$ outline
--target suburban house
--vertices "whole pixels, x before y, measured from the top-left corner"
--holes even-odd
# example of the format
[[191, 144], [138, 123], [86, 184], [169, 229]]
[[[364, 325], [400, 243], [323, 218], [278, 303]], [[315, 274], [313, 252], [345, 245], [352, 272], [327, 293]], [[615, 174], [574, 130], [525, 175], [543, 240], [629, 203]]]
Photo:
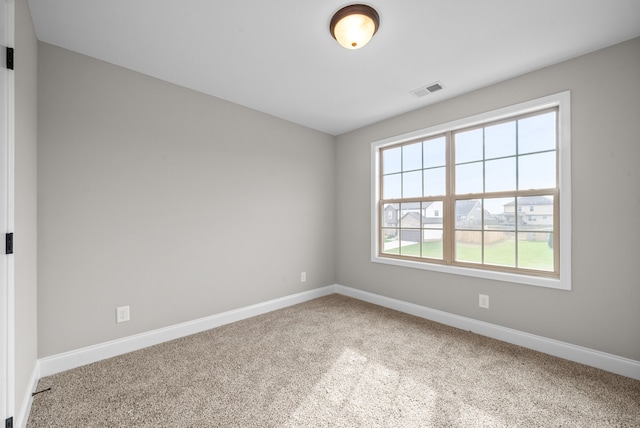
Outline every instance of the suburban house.
[[[523, 197], [518, 200], [518, 208], [517, 212], [518, 224], [522, 225], [539, 226], [549, 226], [553, 224], [553, 201], [547, 197]], [[510, 223], [515, 224], [516, 213], [515, 206], [515, 200], [504, 205], [504, 213], [505, 221]]]
[[384, 227], [393, 228], [397, 228], [399, 219], [399, 204], [389, 204], [384, 207], [383, 214]]
[[[638, 12], [638, 2], [593, 2], [594, 20], [581, 20], [587, 9], [578, 2], [547, 2], [553, 12], [530, 25], [544, 36], [533, 36], [502, 18], [495, 27], [471, 19], [484, 7], [442, 3], [442, 7], [455, 8], [456, 24], [432, 36], [421, 34], [441, 18], [436, 10], [400, 11], [433, 5], [380, 3], [381, 28], [370, 44], [355, 52], [339, 47], [327, 29], [332, 15], [342, 2], [299, 2], [274, 19], [274, 3], [247, 2], [258, 10], [245, 11], [233, 2], [198, 2], [221, 12], [202, 18], [179, 2], [162, 2], [175, 13], [149, 7], [146, 26], [131, 24], [128, 30], [142, 37], [153, 28], [168, 39], [132, 48], [125, 29], [128, 17], [144, 5], [131, 2], [78, 2], [63, 10], [62, 1], [10, 0], [2, 2], [4, 26], [15, 49], [14, 70], [3, 69], [3, 146], [0, 215], [14, 250], [0, 265], [3, 289], [0, 295], [0, 421], [13, 416], [14, 426], [25, 427], [38, 379], [165, 340], [164, 332], [186, 336], [202, 319], [288, 305], [334, 292], [409, 312], [416, 308], [469, 330], [640, 380], [640, 266], [638, 213], [640, 204], [640, 13], [614, 14], [619, 6]], [[561, 278], [504, 276], [441, 265], [415, 268], [378, 262], [376, 226], [380, 224], [385, 240], [441, 240], [443, 222], [473, 235], [483, 222], [500, 231], [517, 224], [527, 240], [547, 240], [555, 218], [551, 197], [523, 197], [489, 213], [473, 196], [457, 205], [455, 216], [445, 221], [441, 204], [429, 203], [403, 208], [401, 204], [376, 205], [374, 144], [428, 129], [558, 95], [569, 100], [570, 167], [563, 170], [561, 194], [571, 205], [560, 220], [570, 257], [560, 258]], [[599, 251], [594, 251], [593, 201], [615, 210], [619, 229], [597, 234]], [[240, 15], [229, 31], [205, 41], [196, 27], [173, 25], [186, 16], [214, 33], [229, 21], [228, 8]], [[216, 86], [217, 96], [192, 83], [199, 79], [212, 82], [240, 81], [233, 102], [231, 85]], [[325, 72], [347, 89], [336, 91], [329, 78], [310, 80], [305, 70]], [[101, 18], [113, 31], [92, 30], [91, 18]], [[390, 79], [386, 84], [362, 84], [371, 74]], [[487, 29], [494, 41], [484, 50], [478, 35]], [[444, 60], [416, 66], [412, 61], [431, 57], [432, 52]], [[62, 24], [68, 11], [86, 9], [88, 14], [69, 17], [71, 24]], [[491, 309], [478, 306], [479, 295], [491, 296]], [[286, 43], [261, 43], [270, 35], [281, 37]], [[396, 104], [378, 101], [383, 94], [400, 99]], [[523, 47], [514, 36], [521, 33], [532, 44]], [[465, 60], [445, 77], [443, 67]], [[324, 110], [310, 115], [304, 107], [316, 108], [324, 101]], [[393, 28], [411, 29], [407, 37], [394, 34]], [[585, 24], [572, 32], [565, 28], [574, 21]], [[261, 48], [248, 58], [242, 55], [256, 44]], [[421, 47], [400, 55], [404, 44]], [[255, 88], [275, 91], [262, 99]], [[541, 7], [520, 1], [515, 9]], [[130, 321], [117, 323], [122, 307]], [[87, 30], [95, 40], [72, 35]], [[505, 61], [486, 59], [495, 50]], [[226, 56], [210, 54], [220, 44]], [[288, 82], [304, 89], [287, 92]], [[187, 77], [180, 85], [171, 81], [179, 75]], [[507, 70], [508, 58], [521, 65]], [[561, 36], [546, 30], [561, 26]], [[90, 46], [104, 48], [101, 58]], [[471, 52], [462, 59], [458, 47]], [[190, 36], [192, 43], [177, 43]]]
[[[456, 202], [456, 211], [455, 215], [456, 219], [456, 226], [463, 228], [475, 228], [480, 227], [483, 223], [483, 212], [481, 200], [471, 199], [469, 200], [461, 200]], [[485, 209], [484, 214], [485, 218], [491, 216]]]
[[436, 204], [430, 204], [426, 208], [424, 205], [422, 211], [408, 211], [401, 217], [400, 224], [402, 241], [417, 242], [437, 241], [442, 239], [442, 233], [443, 221]]

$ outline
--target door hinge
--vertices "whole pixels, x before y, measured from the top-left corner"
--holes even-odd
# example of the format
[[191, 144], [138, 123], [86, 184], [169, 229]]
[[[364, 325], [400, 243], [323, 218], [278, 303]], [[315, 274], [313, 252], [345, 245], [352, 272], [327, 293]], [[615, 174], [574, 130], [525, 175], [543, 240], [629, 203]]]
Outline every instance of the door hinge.
[[11, 418], [7, 418], [5, 422], [5, 428], [13, 428], [13, 417], [9, 417]]
[[5, 254], [13, 254], [13, 233], [8, 233], [6, 234], [5, 245]]
[[14, 69], [14, 48], [8, 47], [6, 49], [6, 68], [12, 70]]

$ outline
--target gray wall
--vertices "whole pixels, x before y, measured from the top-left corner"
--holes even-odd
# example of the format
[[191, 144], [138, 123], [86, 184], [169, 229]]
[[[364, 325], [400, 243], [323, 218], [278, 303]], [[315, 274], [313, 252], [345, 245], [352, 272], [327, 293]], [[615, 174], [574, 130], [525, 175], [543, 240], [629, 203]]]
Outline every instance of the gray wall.
[[[38, 303], [39, 353], [42, 357], [334, 283], [337, 283], [633, 359], [640, 360], [637, 328], [640, 324], [639, 197], [640, 169], [640, 38], [501, 83], [334, 138], [330, 136], [49, 45], [39, 44], [38, 247]], [[554, 93], [572, 90], [573, 210], [573, 290], [569, 292], [370, 263], [370, 142]], [[115, 306], [131, 305], [132, 322], [115, 325]], [[491, 310], [482, 310], [477, 307], [479, 292], [491, 296]], [[299, 271], [307, 271], [309, 282], [299, 283]]]
[[[206, 316], [335, 283], [334, 247], [335, 191], [335, 138], [231, 103], [179, 87], [60, 48], [40, 43], [38, 93], [39, 278], [38, 299], [39, 357], [43, 357]], [[115, 324], [115, 307], [124, 305], [131, 306], [131, 322]], [[300, 284], [300, 271], [307, 271], [307, 282]]]
[[[337, 283], [355, 288], [633, 359], [640, 360], [640, 250], [640, 45], [640, 38], [510, 80], [337, 137]], [[572, 247], [573, 291], [562, 291], [370, 263], [370, 142], [555, 93], [572, 90]], [[490, 310], [478, 309], [478, 293], [489, 294]]]
[[14, 213], [15, 217], [14, 267], [15, 277], [15, 409], [13, 415], [17, 415], [31, 386], [29, 382], [35, 366], [37, 357], [37, 42], [26, 0], [16, 0], [15, 5], [15, 138], [15, 159], [14, 163], [15, 197]]

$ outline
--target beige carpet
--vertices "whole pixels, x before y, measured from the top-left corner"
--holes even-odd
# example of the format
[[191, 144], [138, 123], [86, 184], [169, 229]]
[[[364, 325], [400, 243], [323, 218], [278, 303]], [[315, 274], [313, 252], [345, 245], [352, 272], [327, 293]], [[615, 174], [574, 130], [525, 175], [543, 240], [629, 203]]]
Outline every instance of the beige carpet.
[[52, 388], [35, 396], [27, 428], [52, 427], [460, 427], [640, 427], [640, 382], [338, 295], [333, 295], [48, 377], [39, 381], [39, 389]]

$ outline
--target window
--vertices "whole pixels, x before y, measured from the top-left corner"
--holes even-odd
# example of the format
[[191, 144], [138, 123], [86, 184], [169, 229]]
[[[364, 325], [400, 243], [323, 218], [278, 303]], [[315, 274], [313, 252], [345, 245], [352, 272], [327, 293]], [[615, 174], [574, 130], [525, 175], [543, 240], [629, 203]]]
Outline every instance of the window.
[[[384, 140], [372, 144], [373, 200], [372, 261], [397, 265], [570, 290], [570, 193], [569, 92], [552, 96]], [[396, 222], [378, 222], [379, 217], [394, 210]]]

